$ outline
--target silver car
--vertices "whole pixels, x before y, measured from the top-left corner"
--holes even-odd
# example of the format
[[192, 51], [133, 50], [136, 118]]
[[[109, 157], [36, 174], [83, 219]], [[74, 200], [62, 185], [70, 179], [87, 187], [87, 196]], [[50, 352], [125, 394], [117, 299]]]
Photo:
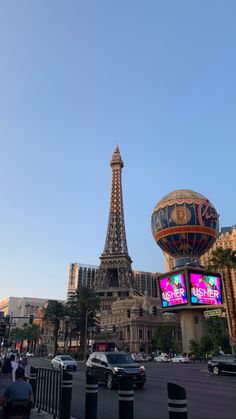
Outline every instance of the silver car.
[[174, 357], [169, 360], [173, 363], [189, 363], [189, 361], [190, 361], [188, 356], [178, 355]]
[[71, 356], [67, 355], [59, 355], [52, 359], [51, 363], [51, 367], [56, 369], [73, 370], [75, 371], [77, 368], [77, 361], [74, 360]]

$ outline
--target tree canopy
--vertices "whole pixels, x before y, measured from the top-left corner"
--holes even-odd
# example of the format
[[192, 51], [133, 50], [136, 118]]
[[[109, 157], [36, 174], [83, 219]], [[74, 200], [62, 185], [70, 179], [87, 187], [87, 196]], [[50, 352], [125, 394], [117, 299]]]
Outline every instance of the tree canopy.
[[155, 330], [153, 338], [153, 343], [156, 348], [157, 349], [163, 352], [168, 353], [173, 346], [174, 346], [173, 333], [173, 326], [169, 325], [158, 325]]
[[83, 351], [85, 347], [85, 341], [87, 338], [87, 333], [88, 327], [93, 327], [96, 323], [96, 315], [100, 310], [100, 300], [97, 294], [87, 287], [79, 287], [69, 299], [66, 304], [66, 310], [67, 314], [72, 318], [78, 318], [77, 324], [80, 334], [80, 350]]

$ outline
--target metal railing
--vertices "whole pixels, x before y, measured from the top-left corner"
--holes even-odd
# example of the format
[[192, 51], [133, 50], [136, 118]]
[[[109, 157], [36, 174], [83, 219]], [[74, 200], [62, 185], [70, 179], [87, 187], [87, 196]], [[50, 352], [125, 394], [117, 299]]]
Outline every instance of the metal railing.
[[30, 372], [30, 382], [32, 386], [34, 399], [34, 407], [38, 408], [38, 411], [42, 410], [51, 414], [55, 418], [66, 419], [70, 419], [71, 404], [72, 390], [72, 375], [64, 371], [60, 371], [43, 368], [39, 368], [31, 367]]

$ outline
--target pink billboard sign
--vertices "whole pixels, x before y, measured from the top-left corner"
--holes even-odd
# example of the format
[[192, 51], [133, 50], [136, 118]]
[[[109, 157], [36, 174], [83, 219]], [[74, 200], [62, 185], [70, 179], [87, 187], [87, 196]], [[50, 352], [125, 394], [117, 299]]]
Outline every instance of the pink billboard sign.
[[173, 306], [187, 304], [187, 295], [184, 274], [182, 273], [178, 274], [177, 274], [170, 277], [160, 279], [161, 299], [162, 303], [162, 307], [171, 307]]
[[207, 275], [196, 273], [190, 272], [190, 282], [191, 304], [218, 305], [222, 304], [222, 300], [221, 283], [220, 277], [216, 276]]

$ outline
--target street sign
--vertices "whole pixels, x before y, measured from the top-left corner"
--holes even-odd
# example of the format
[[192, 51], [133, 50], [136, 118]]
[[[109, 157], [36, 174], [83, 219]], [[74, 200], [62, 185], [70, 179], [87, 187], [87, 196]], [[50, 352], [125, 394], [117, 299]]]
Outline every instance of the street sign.
[[210, 310], [204, 311], [204, 316], [205, 318], [214, 317], [218, 317], [222, 316], [222, 310], [220, 309], [213, 309], [215, 310]]

